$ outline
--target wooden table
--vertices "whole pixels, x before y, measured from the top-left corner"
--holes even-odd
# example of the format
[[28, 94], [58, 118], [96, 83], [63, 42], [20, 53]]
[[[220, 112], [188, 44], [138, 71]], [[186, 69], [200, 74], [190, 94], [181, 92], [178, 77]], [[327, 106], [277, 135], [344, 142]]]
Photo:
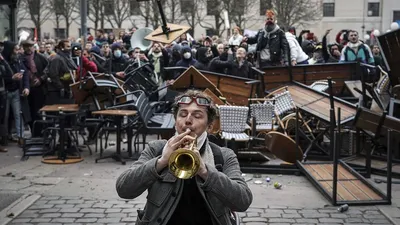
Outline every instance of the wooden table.
[[68, 112], [75, 112], [79, 111], [79, 105], [77, 104], [58, 104], [54, 105], [47, 105], [41, 108], [40, 111], [41, 112], [57, 112], [61, 111]]
[[[330, 121], [330, 101], [329, 96], [315, 92], [315, 91], [307, 89], [303, 87], [295, 85], [288, 86], [288, 90], [291, 94], [292, 98], [296, 105], [298, 107], [304, 111], [313, 115], [327, 123], [331, 122]], [[350, 104], [351, 103], [346, 104], [346, 102], [338, 100], [336, 97], [334, 100], [335, 115], [337, 115], [338, 108], [341, 108], [341, 123], [346, 123], [355, 118], [356, 112], [356, 107]]]
[[[49, 112], [58, 113], [59, 118], [60, 140], [60, 145], [58, 153], [58, 156], [43, 157], [42, 163], [53, 164], [66, 164], [79, 162], [83, 161], [83, 158], [74, 156], [71, 157], [67, 155], [65, 148], [65, 136], [66, 116], [76, 116], [79, 109], [79, 104], [56, 104], [54, 105], [47, 105], [43, 107], [38, 111], [43, 112]], [[80, 155], [79, 150], [78, 153]]]
[[[113, 116], [116, 120], [117, 130], [116, 153], [113, 154], [108, 156], [97, 158], [95, 161], [97, 164], [98, 160], [112, 158], [117, 161], [121, 162], [124, 166], [126, 163], [124, 159], [121, 154], [121, 140], [122, 142], [121, 133], [121, 129], [123, 120], [121, 119], [125, 116], [133, 116], [137, 114], [137, 111], [133, 110], [103, 110], [99, 111], [95, 111], [91, 113], [94, 115]], [[128, 146], [129, 157], [132, 157], [132, 151], [130, 146]]]

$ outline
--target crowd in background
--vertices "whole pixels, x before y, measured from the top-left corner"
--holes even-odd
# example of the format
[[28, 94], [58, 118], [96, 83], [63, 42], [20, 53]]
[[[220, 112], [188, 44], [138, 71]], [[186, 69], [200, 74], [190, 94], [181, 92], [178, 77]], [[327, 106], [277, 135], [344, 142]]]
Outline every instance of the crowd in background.
[[[274, 11], [267, 10], [265, 26], [253, 37], [243, 36], [242, 31], [239, 27], [232, 28], [232, 35], [227, 39], [216, 36], [206, 36], [196, 40], [187, 34], [183, 34], [170, 44], [153, 43], [148, 49], [142, 49], [135, 43], [131, 43], [131, 37], [136, 31], [136, 27], [128, 32], [121, 31], [118, 35], [97, 30], [95, 35], [88, 34], [83, 47], [82, 40], [73, 38], [58, 41], [50, 40], [33, 41], [29, 40], [18, 43], [7, 41], [0, 43], [0, 73], [3, 84], [2, 101], [5, 106], [0, 109], [0, 118], [5, 118], [0, 127], [0, 136], [4, 136], [17, 142], [22, 135], [21, 124], [29, 124], [33, 135], [37, 135], [32, 130], [33, 121], [38, 119], [37, 111], [44, 105], [59, 103], [66, 99], [71, 99], [70, 83], [87, 75], [87, 71], [113, 74], [120, 79], [125, 79], [125, 69], [134, 63], [140, 64], [149, 64], [154, 72], [150, 77], [159, 85], [173, 82], [179, 74], [163, 71], [167, 67], [188, 67], [193, 66], [197, 69], [247, 78], [254, 78], [252, 67], [288, 66], [359, 61], [367, 64], [384, 66], [378, 45], [369, 46], [360, 40], [357, 32], [353, 30], [343, 30], [336, 35], [335, 43], [328, 43], [327, 38], [331, 30], [326, 31], [321, 41], [310, 31], [304, 30], [297, 34], [295, 27], [280, 27], [276, 22]], [[15, 133], [10, 132], [11, 123], [8, 123], [10, 117], [14, 117]]]

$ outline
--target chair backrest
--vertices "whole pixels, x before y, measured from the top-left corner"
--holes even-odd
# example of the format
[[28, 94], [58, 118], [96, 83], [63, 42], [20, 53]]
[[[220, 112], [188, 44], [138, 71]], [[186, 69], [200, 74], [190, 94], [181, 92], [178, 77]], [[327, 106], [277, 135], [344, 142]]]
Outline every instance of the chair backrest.
[[275, 110], [276, 112], [279, 116], [287, 113], [290, 111], [295, 111], [296, 107], [296, 106], [293, 100], [289, 91], [285, 91], [281, 93], [276, 95], [274, 98], [275, 102]]
[[231, 133], [242, 133], [246, 129], [246, 125], [248, 113], [249, 108], [244, 106], [235, 106], [221, 105], [223, 106], [218, 106], [220, 117], [221, 131]]
[[272, 124], [274, 115], [275, 107], [274, 102], [272, 101], [265, 101], [264, 103], [252, 104], [250, 106], [250, 112], [251, 116], [255, 118], [257, 124]]
[[328, 82], [324, 81], [317, 81], [310, 85], [310, 86], [312, 89], [322, 92], [326, 91], [329, 87]]
[[359, 109], [358, 107], [357, 113], [355, 117], [354, 122], [355, 127], [366, 131], [370, 131], [374, 133], [375, 136], [379, 134], [380, 134], [383, 123], [386, 116], [386, 114], [383, 114], [377, 113], [368, 109], [360, 107]]
[[146, 127], [151, 117], [154, 115], [155, 111], [153, 107], [151, 106], [148, 98], [144, 92], [142, 92], [137, 99], [135, 103], [136, 109], [137, 110], [140, 117]]
[[378, 82], [377, 83], [376, 90], [378, 94], [382, 94], [388, 91], [390, 82], [389, 75], [386, 73], [381, 72], [381, 76]]

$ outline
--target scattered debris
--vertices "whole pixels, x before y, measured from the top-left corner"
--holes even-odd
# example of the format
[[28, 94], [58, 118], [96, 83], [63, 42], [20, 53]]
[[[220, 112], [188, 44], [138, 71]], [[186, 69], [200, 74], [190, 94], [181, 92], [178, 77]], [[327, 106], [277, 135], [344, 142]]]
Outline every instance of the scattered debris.
[[342, 213], [347, 211], [349, 208], [350, 207], [346, 204], [345, 204], [341, 206], [337, 209], [337, 210]]
[[255, 180], [254, 183], [257, 184], [261, 184], [264, 183], [260, 180]]
[[84, 173], [84, 176], [92, 176], [93, 175], [93, 171], [90, 171], [90, 173]]
[[278, 183], [280, 182], [275, 182], [274, 184], [274, 188], [277, 189], [281, 189], [282, 188], [282, 184]]

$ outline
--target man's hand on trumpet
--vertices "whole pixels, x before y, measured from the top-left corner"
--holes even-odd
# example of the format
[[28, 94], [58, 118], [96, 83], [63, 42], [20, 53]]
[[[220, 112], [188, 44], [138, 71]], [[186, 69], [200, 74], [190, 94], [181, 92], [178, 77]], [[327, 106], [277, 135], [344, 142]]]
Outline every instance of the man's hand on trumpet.
[[186, 145], [187, 144], [194, 141], [196, 139], [188, 134], [192, 131], [188, 130], [185, 132], [180, 134], [169, 139], [162, 153], [162, 157], [158, 159], [156, 167], [158, 173], [162, 171], [164, 168], [168, 166], [169, 160], [170, 157], [173, 152], [178, 149], [184, 144]]

